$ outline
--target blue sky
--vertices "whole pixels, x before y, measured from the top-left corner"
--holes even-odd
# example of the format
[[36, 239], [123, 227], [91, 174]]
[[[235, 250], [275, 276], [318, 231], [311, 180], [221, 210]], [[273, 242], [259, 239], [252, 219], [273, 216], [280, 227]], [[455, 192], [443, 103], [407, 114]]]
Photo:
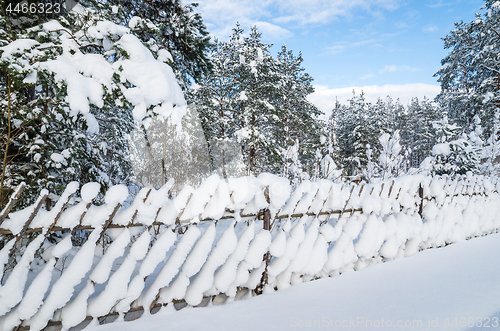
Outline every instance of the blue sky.
[[411, 96], [433, 98], [439, 91], [439, 84], [433, 75], [441, 66], [440, 61], [448, 53], [443, 48], [442, 38], [454, 27], [454, 23], [460, 21], [471, 21], [484, 3], [484, 0], [199, 0], [199, 9], [210, 32], [218, 38], [227, 39], [237, 20], [247, 31], [252, 24], [257, 26], [263, 35], [263, 41], [274, 44], [273, 49], [276, 53], [283, 43], [296, 53], [302, 52], [306, 71], [315, 78], [316, 93], [309, 99], [326, 112], [333, 106], [336, 96], [341, 101], [348, 100], [354, 88], [358, 93], [363, 89], [369, 101], [389, 95], [406, 103]]

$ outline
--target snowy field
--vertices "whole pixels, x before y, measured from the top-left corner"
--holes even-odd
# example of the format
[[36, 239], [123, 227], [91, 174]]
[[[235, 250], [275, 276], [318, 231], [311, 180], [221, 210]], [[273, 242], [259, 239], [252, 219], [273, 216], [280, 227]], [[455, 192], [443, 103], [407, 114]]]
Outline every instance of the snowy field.
[[203, 308], [187, 308], [177, 312], [164, 308], [152, 316], [144, 316], [134, 322], [117, 322], [101, 326], [89, 326], [84, 330], [93, 331], [118, 330], [218, 330], [274, 330], [309, 329], [335, 329], [354, 330], [395, 328], [417, 330], [459, 330], [500, 329], [500, 233], [461, 242], [443, 248], [426, 250], [407, 258], [400, 259], [336, 277], [299, 284], [284, 290], [222, 305]]

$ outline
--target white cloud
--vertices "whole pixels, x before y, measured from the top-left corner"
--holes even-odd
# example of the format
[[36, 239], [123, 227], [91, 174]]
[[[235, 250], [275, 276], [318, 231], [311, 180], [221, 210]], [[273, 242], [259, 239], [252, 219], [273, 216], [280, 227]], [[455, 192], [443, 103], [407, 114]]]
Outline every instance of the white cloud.
[[263, 33], [267, 38], [275, 40], [279, 40], [288, 38], [293, 36], [293, 33], [288, 30], [281, 27], [277, 25], [271, 23], [260, 21], [256, 22], [255, 21], [252, 25], [258, 26], [257, 27], [259, 32]]
[[374, 78], [376, 76], [373, 74], [369, 74], [365, 75], [359, 78], [362, 80], [365, 80], [370, 78]]
[[385, 98], [389, 96], [395, 100], [399, 98], [401, 103], [406, 104], [415, 96], [421, 100], [425, 97], [432, 100], [440, 91], [440, 86], [436, 85], [417, 83], [419, 84], [389, 85], [375, 85], [358, 87], [356, 86], [341, 88], [337, 88], [331, 89], [324, 85], [315, 85], [315, 92], [308, 97], [308, 100], [314, 104], [328, 116], [335, 105], [336, 99], [341, 103], [346, 103], [353, 95], [354, 90], [356, 94], [360, 94], [362, 90], [365, 95], [365, 99], [369, 102], [376, 102], [378, 98]]
[[435, 25], [431, 25], [427, 26], [423, 28], [423, 32], [435, 32], [439, 30], [439, 28]]
[[358, 42], [350, 43], [345, 43], [337, 45], [326, 47], [324, 52], [321, 54], [326, 55], [332, 55], [340, 53], [346, 50], [347, 49], [358, 47], [362, 47], [364, 46], [371, 45], [371, 47], [382, 47], [382, 45], [376, 43], [381, 40], [379, 39], [372, 38], [370, 39], [366, 39]]
[[220, 38], [227, 38], [237, 21], [244, 27], [265, 22], [279, 26], [290, 23], [294, 25], [326, 24], [339, 17], [352, 15], [352, 11], [360, 9], [375, 14], [379, 10], [393, 10], [397, 8], [402, 0], [198, 0], [200, 12], [211, 33]]
[[301, 24], [325, 24], [340, 16], [349, 16], [353, 10], [360, 8], [375, 15], [380, 13], [375, 9], [395, 10], [399, 5], [400, 0], [306, 0], [277, 0], [272, 2], [278, 7], [280, 13], [283, 13], [282, 17], [276, 18], [276, 22], [295, 22]]
[[381, 39], [377, 38], [379, 39], [373, 38], [369, 39], [367, 39], [357, 42], [350, 44], [350, 47], [358, 47], [367, 45], [376, 43], [377, 42]]
[[198, 0], [199, 5], [198, 9], [201, 13], [204, 21], [212, 35], [222, 39], [227, 39], [235, 26], [236, 22], [239, 22], [246, 31], [253, 21], [259, 21], [260, 18], [269, 16], [267, 10], [262, 4], [263, 0]]
[[398, 72], [403, 71], [416, 72], [421, 70], [422, 69], [408, 66], [406, 66], [387, 65], [381, 70], [380, 69], [380, 73], [391, 72]]
[[326, 48], [325, 54], [332, 54], [330, 55], [336, 54], [342, 52], [345, 48], [345, 46], [341, 45], [334, 45], [336, 46], [331, 46]]
[[399, 29], [408, 29], [409, 27], [408, 23], [404, 22], [396, 22], [395, 25], [396, 28]]
[[427, 5], [428, 7], [433, 8], [438, 8], [442, 7], [449, 6], [456, 4], [456, 1], [446, 2], [445, 2], [442, 0], [433, 0], [432, 3]]

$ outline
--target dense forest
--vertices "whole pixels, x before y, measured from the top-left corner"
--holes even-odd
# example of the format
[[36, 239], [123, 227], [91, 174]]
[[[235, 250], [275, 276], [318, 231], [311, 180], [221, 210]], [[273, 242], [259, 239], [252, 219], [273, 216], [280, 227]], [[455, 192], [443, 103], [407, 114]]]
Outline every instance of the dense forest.
[[338, 103], [326, 116], [307, 99], [314, 92], [313, 79], [305, 70], [301, 53], [282, 46], [275, 56], [256, 27], [235, 26], [227, 40], [212, 39], [194, 5], [176, 0], [129, 1], [111, 0], [82, 0], [70, 10], [57, 1], [50, 2], [61, 6], [58, 12], [37, 11], [36, 1], [3, 2], [0, 20], [0, 208], [20, 182], [28, 183], [23, 205], [31, 204], [42, 187], [60, 193], [70, 181], [101, 183], [103, 189], [122, 182], [130, 187], [159, 186], [174, 178], [178, 189], [185, 184], [195, 185], [214, 172], [224, 177], [252, 175], [268, 172], [285, 176], [293, 183], [322, 178], [338, 181], [374, 181], [407, 174], [421, 173], [435, 175], [472, 173], [493, 175], [499, 172], [500, 86], [500, 2], [487, 0], [473, 21], [456, 23], [453, 31], [443, 38], [448, 53], [436, 75], [442, 91], [434, 100], [412, 99], [407, 105], [386, 95], [374, 103], [366, 102], [363, 93], [354, 96], [345, 104]]

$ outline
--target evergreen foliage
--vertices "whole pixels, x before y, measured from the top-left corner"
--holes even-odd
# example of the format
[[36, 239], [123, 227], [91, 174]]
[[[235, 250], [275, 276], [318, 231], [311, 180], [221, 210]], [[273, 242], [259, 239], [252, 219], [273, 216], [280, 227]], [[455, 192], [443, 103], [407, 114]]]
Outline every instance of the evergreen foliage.
[[[359, 95], [353, 94], [353, 98], [349, 100], [349, 105], [337, 107], [332, 114], [332, 120], [336, 122], [333, 134], [336, 138], [338, 146], [338, 159], [344, 170], [345, 175], [355, 178], [362, 176], [363, 172], [368, 163], [367, 146], [377, 146], [379, 136], [386, 132], [394, 132], [396, 125], [394, 119], [398, 108], [394, 106], [390, 98], [385, 101], [379, 99], [375, 105], [365, 101], [363, 92]], [[374, 158], [378, 157], [377, 153]]]
[[[36, 191], [45, 186], [55, 192], [59, 192], [64, 189], [65, 184], [73, 180], [85, 182], [99, 179], [105, 168], [96, 156], [99, 152], [99, 147], [94, 147], [89, 136], [89, 120], [96, 120], [83, 113], [69, 111], [69, 105], [67, 99], [67, 86], [56, 79], [55, 74], [45, 65], [62, 54], [62, 31], [47, 31], [41, 25], [28, 30], [17, 27], [13, 29], [9, 20], [2, 17], [3, 31], [11, 31], [2, 37], [4, 45], [0, 60], [3, 81], [1, 85], [2, 89], [2, 111], [2, 155], [3, 163], [1, 183], [3, 200], [11, 189], [23, 181], [27, 183], [29, 188], [26, 192], [22, 203], [29, 204], [36, 196]], [[64, 19], [61, 29], [70, 29], [70, 23]]]
[[405, 170], [404, 167], [404, 161], [402, 153], [402, 147], [400, 143], [400, 134], [398, 129], [392, 135], [385, 133], [380, 136], [379, 140], [381, 147], [381, 151], [378, 159], [380, 167], [381, 174], [381, 178], [384, 180], [393, 177], [397, 177], [403, 174]]
[[433, 175], [439, 175], [448, 174], [450, 175], [459, 174], [463, 175], [469, 172], [477, 173], [480, 154], [480, 147], [476, 139], [477, 135], [473, 133], [472, 136], [462, 133], [462, 129], [457, 124], [450, 124], [446, 115], [443, 119], [434, 123], [439, 143], [434, 146], [432, 151], [435, 156], [431, 173]]
[[[2, 166], [0, 203], [4, 202], [10, 191], [21, 181], [27, 182], [29, 189], [25, 193], [24, 203], [29, 204], [41, 188], [48, 188], [53, 192], [60, 193], [67, 183], [74, 180], [82, 183], [93, 181], [101, 183], [104, 189], [116, 183], [127, 183], [131, 175], [128, 143], [130, 132], [136, 123], [160, 113], [167, 117], [178, 118], [185, 110], [184, 100], [170, 68], [161, 62], [168, 60], [168, 52], [152, 44], [143, 44], [129, 33], [129, 29], [108, 21], [109, 13], [79, 6], [77, 11], [72, 11], [56, 20], [27, 28], [20, 26], [14, 27], [7, 16], [0, 16], [1, 43], [0, 57], [2, 108], [0, 121], [3, 125], [0, 134]], [[147, 99], [142, 98], [144, 80], [131, 71], [138, 59], [141, 64], [145, 59], [162, 70], [154, 73], [165, 84], [172, 77], [173, 82], [167, 83], [162, 97], [148, 91]]]
[[500, 144], [498, 134], [500, 130], [500, 113], [498, 112], [494, 115], [494, 120], [492, 128], [492, 134], [488, 139], [485, 147], [482, 154], [480, 169], [482, 173], [488, 176], [500, 174]]
[[[321, 122], [317, 119], [321, 113], [314, 105], [307, 100], [307, 96], [315, 91], [312, 85], [313, 78], [309, 75], [302, 66], [303, 60], [301, 54], [295, 56], [292, 51], [288, 50], [286, 46], [282, 46], [281, 50], [278, 54], [276, 60], [276, 73], [277, 79], [276, 90], [271, 101], [278, 111], [278, 115], [279, 121], [275, 124], [273, 135], [275, 140], [281, 151], [285, 151], [291, 146], [301, 146], [297, 149], [298, 159], [304, 167], [304, 171], [313, 175], [317, 150], [321, 144]], [[289, 171], [286, 165], [282, 175], [287, 176]]]
[[[400, 175], [408, 171], [419, 168], [422, 162], [431, 155], [432, 148], [437, 141], [435, 129], [432, 124], [437, 120], [440, 109], [430, 101], [426, 99], [422, 101], [413, 98], [406, 108], [398, 101], [393, 101], [389, 96], [385, 100], [379, 99], [373, 104], [365, 101], [363, 93], [359, 95], [354, 94], [348, 105], [342, 105], [338, 103], [332, 111], [327, 128], [324, 134], [327, 138], [329, 147], [329, 154], [344, 171], [344, 176], [354, 179], [363, 178], [370, 181], [381, 176], [385, 178], [389, 175]], [[396, 141], [401, 147], [396, 167], [390, 169], [382, 165], [380, 159], [382, 153], [389, 153], [387, 143], [392, 142], [395, 147]], [[378, 139], [385, 134], [389, 135], [389, 140], [382, 142]]]
[[80, 0], [83, 5], [105, 14], [109, 20], [121, 25], [130, 27], [133, 34], [154, 48], [167, 50], [172, 57], [167, 62], [174, 70], [181, 86], [185, 91], [194, 81], [197, 81], [210, 71], [210, 62], [207, 56], [207, 51], [210, 44], [210, 37], [200, 14], [196, 12], [197, 3], [184, 4], [181, 0], [159, 0], [143, 1], [133, 0], [129, 1], [113, 0]]
[[399, 127], [401, 128], [401, 144], [406, 147], [409, 153], [407, 161], [409, 168], [419, 168], [424, 159], [430, 155], [432, 148], [437, 142], [435, 130], [432, 124], [440, 119], [440, 109], [434, 105], [427, 99], [420, 101], [414, 97], [409, 103], [406, 109], [401, 112]]
[[313, 91], [311, 78], [301, 66], [302, 56], [296, 56], [284, 46], [275, 59], [270, 53], [270, 45], [261, 42], [261, 35], [254, 26], [246, 37], [243, 30], [238, 24], [227, 42], [217, 40], [211, 54], [212, 74], [207, 76], [189, 92], [189, 100], [195, 100], [209, 146], [213, 169], [220, 169], [223, 176], [245, 173], [254, 175], [264, 172], [281, 173], [288, 177], [290, 166], [293, 162], [290, 152], [293, 146], [297, 146], [298, 159], [308, 172], [313, 172], [316, 150], [320, 145], [321, 130], [317, 117], [321, 112], [305, 98]]
[[443, 39], [445, 48], [450, 49], [450, 53], [442, 60], [442, 68], [435, 74], [441, 84], [442, 90], [437, 99], [444, 109], [448, 112], [448, 117], [470, 132], [474, 117], [478, 115], [486, 126], [485, 129], [486, 133], [491, 134], [493, 119], [500, 101], [500, 65], [498, 61], [498, 54], [500, 50], [500, 3], [495, 0], [485, 0], [485, 4], [482, 8], [484, 13], [476, 13], [476, 19], [467, 23], [462, 21], [455, 24], [455, 28]]
[[[195, 4], [184, 4], [179, 0], [124, 1], [118, 0], [81, 0], [76, 9], [55, 15], [35, 14], [22, 17], [6, 15], [5, 2], [0, 20], [0, 147], [0, 206], [19, 182], [26, 181], [30, 189], [25, 192], [24, 204], [30, 204], [41, 187], [59, 193], [69, 181], [98, 181], [104, 188], [119, 183], [159, 186], [174, 178], [181, 179], [174, 190], [185, 184], [197, 185], [202, 178], [216, 172], [224, 177], [259, 174], [265, 172], [280, 174], [296, 184], [306, 179], [354, 180], [377, 181], [406, 173], [429, 172], [434, 175], [479, 172], [488, 175], [499, 174], [500, 86], [500, 1], [487, 0], [474, 21], [456, 23], [455, 28], [442, 40], [449, 51], [436, 75], [443, 88], [435, 101], [412, 99], [406, 106], [388, 97], [372, 103], [366, 101], [364, 94], [354, 94], [347, 104], [337, 103], [326, 123], [320, 119], [321, 113], [307, 98], [314, 91], [312, 77], [304, 71], [302, 54], [296, 55], [284, 45], [275, 57], [255, 26], [246, 33], [238, 23], [227, 41], [216, 40], [212, 44]], [[162, 74], [177, 78], [166, 84], [165, 95], [150, 97], [160, 89], [149, 85], [146, 93], [140, 87], [156, 70], [137, 65], [150, 60]], [[183, 92], [191, 105], [187, 111]]]

